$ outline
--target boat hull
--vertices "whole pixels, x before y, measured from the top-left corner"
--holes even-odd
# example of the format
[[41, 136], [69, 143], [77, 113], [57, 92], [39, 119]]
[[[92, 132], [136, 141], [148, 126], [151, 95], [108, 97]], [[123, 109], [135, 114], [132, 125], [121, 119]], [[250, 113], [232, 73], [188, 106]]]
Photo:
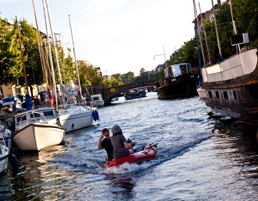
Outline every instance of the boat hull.
[[142, 151], [137, 152], [133, 154], [131, 154], [127, 156], [116, 159], [110, 160], [112, 161], [107, 161], [104, 165], [105, 168], [110, 167], [117, 166], [121, 165], [125, 163], [142, 163], [142, 162], [154, 159], [157, 157], [157, 146], [152, 144], [147, 144]]
[[159, 81], [156, 91], [159, 99], [163, 100], [167, 99], [184, 98], [195, 96], [197, 95], [197, 85], [199, 81], [198, 76], [197, 74], [188, 74], [186, 75], [181, 75], [177, 77], [170, 78], [166, 78]]
[[9, 150], [7, 146], [1, 144], [0, 147], [1, 151], [0, 158], [0, 175], [4, 174], [6, 171], [8, 167], [8, 162]]
[[125, 95], [125, 99], [128, 100], [140, 98], [142, 98], [146, 97], [146, 92], [144, 91], [137, 93], [137, 95], [132, 95], [134, 94], [130, 95]]
[[97, 101], [93, 103], [93, 106], [98, 107], [103, 107], [105, 102], [104, 101], [104, 100], [100, 101]]
[[[258, 84], [258, 71], [256, 50], [250, 50], [248, 51], [234, 56], [218, 64], [202, 70], [204, 77], [204, 82], [202, 86], [205, 91], [207, 98], [203, 99], [207, 106], [216, 112], [220, 113], [223, 115], [249, 122], [258, 125], [258, 90], [257, 92]], [[210, 72], [216, 72], [214, 73], [209, 73]]]
[[61, 144], [62, 142], [65, 138], [65, 129], [59, 126], [52, 125], [46, 124], [35, 123], [31, 123], [16, 132], [13, 137], [13, 141], [19, 150], [24, 151], [39, 151], [47, 147]]
[[75, 111], [73, 107], [77, 107], [75, 106], [70, 107], [72, 108], [66, 108], [68, 109], [64, 111], [60, 111], [59, 116], [59, 120], [62, 127], [65, 128], [66, 132], [70, 132], [76, 130], [91, 126], [93, 123], [92, 110], [87, 108], [86, 110], [85, 108], [81, 110], [78, 107]]

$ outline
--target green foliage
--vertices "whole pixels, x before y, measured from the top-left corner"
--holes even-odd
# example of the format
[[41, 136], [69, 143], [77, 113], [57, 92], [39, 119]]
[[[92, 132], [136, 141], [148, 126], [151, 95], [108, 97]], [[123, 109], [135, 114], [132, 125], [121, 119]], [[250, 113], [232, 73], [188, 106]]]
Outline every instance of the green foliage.
[[232, 6], [235, 22], [236, 20], [236, 25], [238, 34], [244, 33], [246, 32], [249, 34], [250, 46], [257, 46], [258, 44], [258, 1], [256, 0], [233, 0], [232, 2]]
[[81, 85], [84, 86], [94, 85], [101, 84], [103, 83], [103, 79], [101, 75], [94, 69], [93, 65], [87, 62], [88, 61], [84, 61], [79, 63], [79, 71], [80, 75]]
[[122, 75], [119, 73], [115, 74], [113, 74], [112, 77], [118, 81], [118, 82], [123, 83], [122, 80]]
[[[26, 68], [26, 74], [29, 85], [38, 85], [44, 82], [38, 47], [37, 32], [24, 18], [13, 25], [8, 24], [7, 19], [0, 19], [0, 75], [0, 84], [16, 84], [18, 78], [23, 84], [23, 63]], [[133, 72], [129, 72], [125, 74], [118, 73], [111, 76], [111, 79], [103, 79], [101, 75], [95, 70], [92, 64], [85, 61], [79, 63], [79, 75], [82, 86], [86, 86], [100, 84], [104, 84], [108, 87], [113, 87], [125, 84], [130, 84], [136, 82], [143, 82], [151, 80], [157, 80], [164, 77], [164, 69], [158, 72], [146, 72], [145, 68], [139, 69], [139, 76], [135, 76]], [[234, 17], [238, 34], [248, 32], [250, 41], [249, 46], [258, 46], [258, 1], [250, 0], [232, 0], [232, 4]], [[224, 59], [236, 53], [236, 48], [231, 46], [230, 39], [233, 34], [233, 26], [230, 11], [230, 6], [224, 2], [216, 12], [216, 16], [222, 53]], [[204, 21], [204, 25], [201, 32], [203, 46], [204, 56], [207, 64], [209, 61], [208, 54], [212, 63], [217, 62], [219, 57], [214, 21]], [[198, 66], [198, 49], [196, 39], [192, 38], [183, 45], [180, 49], [175, 52], [167, 63], [169, 65], [182, 62], [189, 63], [193, 66]], [[71, 56], [66, 57], [62, 49], [58, 48], [58, 52], [60, 71], [63, 83], [67, 84], [71, 81], [77, 84], [77, 77], [75, 64]], [[59, 81], [56, 60], [53, 47], [52, 48], [53, 62], [55, 70], [55, 77], [58, 84]], [[44, 60], [49, 63], [47, 50], [44, 55]], [[49, 64], [46, 70], [49, 78], [51, 74]], [[44, 51], [49, 48], [43, 47]], [[207, 36], [205, 39], [205, 31]], [[20, 45], [22, 43], [22, 49]]]
[[39, 85], [43, 84], [43, 75], [40, 58], [38, 44], [37, 33], [36, 29], [34, 29], [32, 25], [28, 24], [28, 22], [24, 19], [23, 19], [19, 22], [20, 28], [20, 35], [18, 39], [22, 46], [22, 52], [24, 60], [24, 65], [26, 69], [26, 73], [28, 84], [28, 86], [35, 85]]
[[22, 76], [22, 67], [21, 56], [16, 39], [16, 31], [14, 31], [12, 26], [8, 24], [6, 19], [1, 19], [0, 17], [0, 75], [1, 73], [0, 80], [0, 84], [4, 84], [6, 85], [10, 84], [14, 84], [17, 82], [17, 78], [21, 76]]
[[134, 83], [135, 79], [134, 73], [129, 71], [128, 73], [122, 75], [122, 82], [125, 84], [129, 84]]
[[115, 87], [123, 85], [123, 83], [122, 82], [118, 80], [117, 80], [112, 74], [111, 79], [104, 79], [103, 82], [104, 85], [109, 88], [111, 87]]
[[76, 71], [75, 63], [73, 62], [73, 58], [69, 55], [65, 59], [65, 55], [62, 48], [58, 48], [59, 59], [60, 71], [62, 80], [64, 84], [68, 84], [70, 81], [77, 82], [77, 78]]

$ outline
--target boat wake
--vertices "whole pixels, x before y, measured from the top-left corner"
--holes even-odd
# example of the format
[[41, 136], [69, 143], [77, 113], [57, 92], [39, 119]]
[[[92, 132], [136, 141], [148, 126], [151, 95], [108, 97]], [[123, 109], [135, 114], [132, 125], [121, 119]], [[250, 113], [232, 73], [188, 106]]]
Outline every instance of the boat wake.
[[90, 150], [86, 151], [85, 149], [80, 150], [72, 149], [68, 151], [54, 155], [49, 161], [51, 163], [59, 163], [59, 167], [67, 168], [67, 165], [71, 171], [81, 171], [85, 173], [98, 174], [122, 174], [130, 172], [136, 172], [140, 170], [144, 170], [155, 167], [160, 164], [182, 155], [192, 150], [190, 149], [196, 146], [202, 142], [210, 138], [213, 135], [202, 135], [202, 137], [196, 139], [191, 141], [178, 144], [176, 142], [168, 147], [163, 147], [158, 145], [158, 154], [157, 158], [147, 161], [140, 163], [142, 164], [130, 163], [125, 163], [121, 165], [107, 168], [104, 168], [105, 156], [105, 152], [98, 152], [99, 156], [96, 158], [96, 150]]

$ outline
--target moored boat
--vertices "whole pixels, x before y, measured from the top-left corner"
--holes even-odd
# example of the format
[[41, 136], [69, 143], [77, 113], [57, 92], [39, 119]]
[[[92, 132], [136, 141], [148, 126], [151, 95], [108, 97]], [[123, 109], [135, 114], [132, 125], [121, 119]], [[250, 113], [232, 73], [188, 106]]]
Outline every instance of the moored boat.
[[95, 107], [100, 107], [104, 106], [104, 102], [105, 103], [101, 95], [102, 94], [93, 94], [92, 96], [91, 94], [92, 105]]
[[142, 148], [142, 147], [136, 149], [134, 154], [131, 154], [120, 158], [114, 159], [110, 161], [106, 161], [105, 165], [104, 163], [104, 168], [105, 168], [122, 165], [122, 164], [127, 163], [142, 163], [142, 162], [151, 160], [157, 158], [157, 144], [151, 144], [148, 144]]
[[0, 175], [4, 174], [7, 170], [8, 168], [8, 163], [9, 161], [11, 165], [13, 170], [13, 175], [17, 174], [19, 171], [19, 165], [15, 155], [10, 152], [10, 149], [6, 143], [6, 138], [8, 141], [10, 140], [9, 135], [10, 131], [6, 126], [4, 123], [0, 122]]
[[[58, 116], [61, 126], [65, 128], [66, 130], [66, 132], [70, 132], [76, 130], [91, 126], [94, 123], [92, 122], [98, 120], [98, 114], [97, 109], [91, 108], [87, 106], [79, 105], [68, 105], [70, 106], [65, 109], [60, 109], [58, 115]], [[97, 118], [96, 116], [97, 114]]]
[[198, 71], [193, 69], [190, 63], [180, 63], [180, 64], [176, 64], [169, 66], [164, 70], [165, 78], [161, 79], [157, 82], [156, 83], [156, 89], [158, 96], [158, 98], [162, 100], [166, 99], [185, 98], [197, 95], [196, 88], [197, 90], [197, 85], [199, 81], [199, 75]]
[[255, 48], [240, 53], [233, 56], [221, 62], [214, 65], [203, 68], [202, 67], [203, 83], [202, 87], [205, 91], [207, 98], [203, 98], [204, 102], [216, 112], [221, 114], [253, 123], [258, 124], [258, 94], [257, 90], [258, 84], [258, 76], [257, 49]]
[[[231, 45], [234, 47], [236, 54], [225, 59], [223, 58], [220, 43], [219, 31], [217, 26], [214, 6], [212, 2], [214, 17], [214, 22], [216, 34], [219, 57], [219, 60], [211, 62], [210, 56], [208, 54], [209, 61], [207, 64], [203, 58], [204, 67], [201, 70], [202, 79], [201, 88], [204, 89], [198, 91], [200, 97], [206, 104], [209, 107], [221, 116], [228, 116], [234, 119], [237, 119], [253, 125], [258, 126], [258, 93], [257, 89], [258, 85], [258, 69], [257, 46], [253, 48], [246, 45], [249, 41], [248, 33], [237, 34], [235, 23], [233, 16], [232, 2], [230, 0], [230, 13], [233, 27], [234, 35], [230, 37]], [[205, 57], [202, 45], [201, 45], [203, 57], [204, 59]], [[201, 41], [200, 27], [198, 27], [200, 40]], [[203, 97], [202, 92], [206, 92]], [[197, 15], [196, 18], [198, 20]]]
[[[15, 132], [13, 135], [13, 141], [17, 147], [21, 151], [39, 151], [49, 146], [58, 145], [62, 143], [65, 139], [65, 130], [58, 121], [57, 116], [53, 108], [42, 108], [39, 110], [33, 110], [15, 115], [14, 118], [15, 128]], [[48, 116], [48, 119], [44, 116]]]
[[0, 123], [0, 129], [1, 133], [0, 131], [1, 136], [4, 140], [5, 141], [5, 145], [7, 146], [10, 151], [12, 147], [12, 134], [11, 130], [8, 129], [5, 123], [1, 122]]
[[124, 96], [126, 100], [128, 100], [140, 98], [146, 97], [146, 92], [144, 88], [140, 88], [136, 89], [132, 89], [124, 93]]
[[[10, 152], [8, 148], [5, 144], [5, 142], [1, 132], [0, 135], [0, 175], [1, 175], [7, 170], [8, 164], [8, 160], [9, 152]], [[1, 129], [1, 131], [3, 131], [5, 130]]]

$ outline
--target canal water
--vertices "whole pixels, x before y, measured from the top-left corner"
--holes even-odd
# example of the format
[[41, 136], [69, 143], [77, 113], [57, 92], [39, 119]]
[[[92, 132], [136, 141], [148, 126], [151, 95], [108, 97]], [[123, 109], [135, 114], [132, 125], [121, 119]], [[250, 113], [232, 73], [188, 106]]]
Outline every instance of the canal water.
[[[258, 147], [255, 132], [242, 127], [239, 122], [221, 122], [209, 116], [210, 109], [197, 97], [179, 100], [158, 100], [155, 93], [148, 93], [146, 98], [125, 101], [121, 98], [111, 106], [99, 108], [100, 121], [90, 127], [67, 134], [66, 139], [66, 145], [50, 147], [38, 153], [22, 154], [17, 156], [20, 166], [20, 172], [17, 176], [13, 177], [10, 171], [0, 178], [0, 200], [83, 200], [165, 200], [187, 201], [204, 200], [214, 201], [221, 200], [257, 200], [258, 192]], [[158, 143], [158, 156], [156, 160], [145, 162], [140, 165], [134, 164], [125, 164], [121, 166], [104, 169], [103, 166], [106, 155], [105, 150], [97, 150], [97, 143], [102, 129], [106, 127], [111, 129], [114, 124], [120, 125], [126, 138], [129, 138], [137, 142], [137, 146], [142, 146], [149, 142]]]

